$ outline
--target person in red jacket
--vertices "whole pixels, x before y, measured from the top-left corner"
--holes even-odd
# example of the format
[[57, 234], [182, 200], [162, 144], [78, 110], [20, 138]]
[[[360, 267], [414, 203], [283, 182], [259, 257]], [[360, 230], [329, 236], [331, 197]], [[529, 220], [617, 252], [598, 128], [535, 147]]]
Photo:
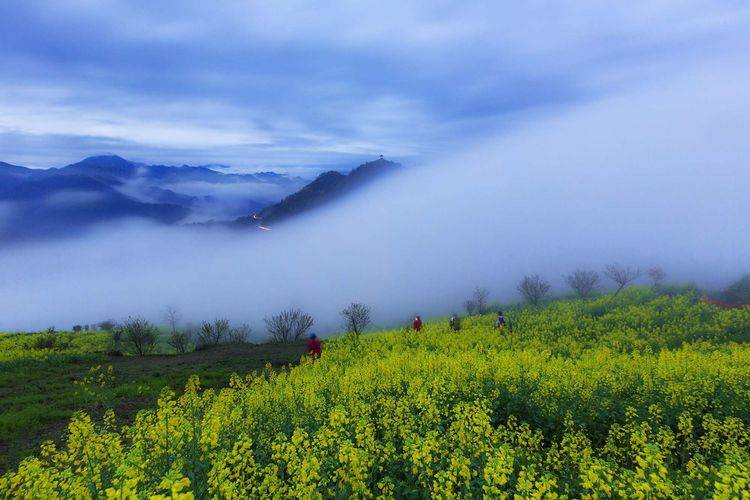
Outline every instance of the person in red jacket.
[[412, 326], [413, 330], [417, 332], [421, 330], [423, 324], [420, 316], [418, 315], [417, 315], [414, 320]]
[[320, 358], [322, 351], [322, 344], [320, 340], [315, 333], [311, 334], [307, 343], [308, 355], [314, 358]]

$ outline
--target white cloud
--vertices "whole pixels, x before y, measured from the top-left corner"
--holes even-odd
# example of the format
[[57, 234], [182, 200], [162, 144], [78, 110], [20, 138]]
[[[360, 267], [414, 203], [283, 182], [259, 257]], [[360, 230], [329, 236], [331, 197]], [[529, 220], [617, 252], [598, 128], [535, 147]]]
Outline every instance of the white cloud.
[[542, 273], [560, 289], [562, 273], [583, 266], [597, 269], [614, 260], [640, 265], [662, 265], [674, 280], [695, 279], [717, 288], [750, 267], [750, 180], [746, 165], [750, 150], [745, 131], [750, 123], [750, 76], [745, 59], [729, 59], [699, 66], [646, 87], [603, 98], [501, 135], [426, 167], [413, 169], [330, 209], [275, 227], [273, 232], [247, 235], [143, 228], [106, 229], [91, 238], [4, 250], [0, 272], [0, 300], [11, 313], [0, 317], [0, 329], [63, 326], [140, 313], [157, 320], [165, 304], [176, 304], [190, 320], [227, 316], [236, 321], [250, 321], [262, 334], [262, 317], [283, 307], [298, 306], [309, 310], [318, 320], [319, 334], [338, 329], [338, 311], [351, 299], [370, 303], [378, 323], [399, 322], [414, 313], [444, 314], [459, 306], [476, 284], [489, 287], [495, 299], [515, 299], [514, 284], [526, 273]]

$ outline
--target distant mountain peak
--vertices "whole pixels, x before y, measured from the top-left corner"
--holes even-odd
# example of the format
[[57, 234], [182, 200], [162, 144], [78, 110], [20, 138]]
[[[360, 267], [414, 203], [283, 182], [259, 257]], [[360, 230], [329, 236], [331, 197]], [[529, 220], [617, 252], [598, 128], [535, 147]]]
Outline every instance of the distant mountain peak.
[[313, 181], [295, 193], [288, 196], [278, 203], [264, 209], [253, 217], [244, 217], [238, 219], [234, 222], [241, 225], [248, 224], [255, 224], [257, 220], [263, 220], [264, 226], [270, 223], [283, 220], [323, 205], [337, 198], [344, 196], [371, 181], [381, 176], [398, 170], [402, 168], [400, 164], [385, 159], [382, 157], [358, 166], [346, 174], [333, 170], [322, 173]]
[[121, 157], [121, 156], [114, 154], [107, 154], [103, 155], [95, 155], [87, 157], [80, 161], [79, 163], [90, 162], [107, 162], [123, 164], [130, 164], [134, 162], [132, 162]]
[[104, 169], [130, 169], [135, 168], [138, 164], [116, 155], [112, 154], [113, 155], [99, 155], [87, 157], [76, 163], [66, 166], [65, 168], [76, 166], [93, 166]]

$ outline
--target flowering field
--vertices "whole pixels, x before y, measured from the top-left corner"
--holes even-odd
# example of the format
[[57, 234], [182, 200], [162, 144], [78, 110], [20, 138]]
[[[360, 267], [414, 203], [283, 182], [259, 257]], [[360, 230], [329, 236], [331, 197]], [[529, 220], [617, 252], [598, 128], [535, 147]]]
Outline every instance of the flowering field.
[[165, 390], [155, 408], [141, 411], [132, 425], [118, 429], [110, 412], [98, 422], [81, 413], [70, 422], [68, 439], [59, 448], [50, 443], [0, 480], [0, 496], [131, 498], [140, 497], [332, 497], [411, 496], [637, 497], [714, 496], [729, 498], [750, 491], [750, 353], [750, 309], [723, 310], [683, 297], [657, 297], [636, 288], [615, 298], [557, 302], [543, 309], [526, 308], [508, 313], [514, 331], [501, 334], [492, 329], [492, 316], [469, 317], [458, 334], [441, 322], [428, 323], [422, 332], [388, 331], [327, 342], [321, 359], [277, 373], [269, 369], [246, 377], [234, 376], [226, 390], [201, 390], [198, 373], [179, 397]]
[[163, 388], [170, 388], [180, 393], [193, 373], [200, 373], [203, 387], [226, 388], [232, 373], [258, 372], [269, 362], [275, 369], [298, 361], [305, 351], [304, 343], [288, 344], [228, 344], [180, 355], [164, 354], [145, 356], [111, 356], [107, 354], [113, 347], [111, 334], [101, 331], [91, 332], [65, 332], [22, 334], [0, 334], [0, 474], [17, 467], [21, 459], [37, 451], [41, 443], [50, 439], [59, 439], [74, 413], [82, 410], [88, 412], [94, 420], [100, 420], [106, 409], [114, 409], [119, 424], [131, 423], [139, 409], [153, 406]]
[[5, 372], [36, 368], [41, 364], [56, 364], [68, 362], [72, 359], [77, 360], [92, 359], [106, 350], [109, 344], [109, 334], [102, 332], [89, 332], [75, 333], [69, 332], [18, 334], [4, 333], [0, 332], [0, 368]]

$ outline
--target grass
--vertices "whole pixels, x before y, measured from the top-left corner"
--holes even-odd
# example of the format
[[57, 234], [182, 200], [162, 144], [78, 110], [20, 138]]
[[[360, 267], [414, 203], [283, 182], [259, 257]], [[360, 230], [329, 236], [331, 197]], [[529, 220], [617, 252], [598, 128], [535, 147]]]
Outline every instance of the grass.
[[[275, 368], [298, 362], [305, 351], [304, 343], [289, 344], [228, 344], [180, 355], [162, 354], [139, 357], [133, 356], [111, 357], [101, 352], [82, 355], [53, 353], [46, 359], [36, 359], [25, 362], [3, 362], [0, 377], [0, 473], [16, 467], [22, 458], [35, 452], [41, 443], [50, 439], [58, 441], [62, 438], [68, 422], [75, 412], [84, 410], [99, 418], [107, 408], [114, 408], [120, 424], [130, 423], [139, 409], [152, 406], [163, 388], [170, 388], [178, 393], [182, 391], [189, 376], [197, 373], [206, 388], [221, 388], [226, 386], [232, 373], [243, 374], [260, 370], [268, 363]], [[102, 387], [95, 383], [81, 385], [76, 383], [106, 370], [112, 365], [113, 378]]]

